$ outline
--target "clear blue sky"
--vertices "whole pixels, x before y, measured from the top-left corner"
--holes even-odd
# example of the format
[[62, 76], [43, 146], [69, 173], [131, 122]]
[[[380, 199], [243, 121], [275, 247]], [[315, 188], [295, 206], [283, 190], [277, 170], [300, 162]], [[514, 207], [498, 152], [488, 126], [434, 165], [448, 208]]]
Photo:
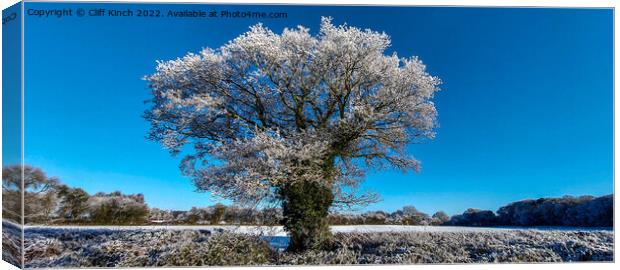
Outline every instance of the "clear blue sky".
[[[257, 6], [186, 6], [172, 9], [239, 10], [287, 12], [289, 18], [261, 20], [265, 25], [279, 33], [285, 27], [306, 26], [316, 32], [321, 16], [332, 16], [336, 22], [385, 32], [392, 36], [392, 50], [405, 57], [417, 55], [428, 65], [428, 70], [443, 80], [442, 90], [436, 97], [440, 125], [436, 139], [425, 144], [412, 146], [409, 150], [424, 164], [421, 173], [404, 174], [394, 171], [370, 172], [364, 186], [379, 192], [384, 200], [365, 209], [395, 210], [405, 205], [414, 205], [425, 212], [444, 210], [451, 214], [459, 213], [470, 207], [495, 210], [500, 206], [519, 199], [568, 195], [602, 195], [613, 193], [613, 137], [612, 10], [445, 8]], [[178, 169], [179, 159], [171, 157], [159, 144], [145, 139], [149, 125], [142, 117], [150, 91], [141, 77], [154, 72], [155, 60], [168, 60], [208, 47], [215, 48], [244, 32], [259, 20], [251, 19], [66, 17], [59, 19], [26, 16], [26, 101], [25, 154], [27, 163], [40, 167], [69, 185], [81, 187], [89, 192], [121, 190], [126, 193], [143, 193], [149, 206], [172, 209], [186, 209], [215, 203], [208, 194], [195, 192], [190, 180], [181, 176]], [[74, 4], [27, 3], [26, 8], [79, 7]], [[86, 4], [81, 8], [128, 8], [120, 5]], [[168, 10], [173, 6], [133, 5], [134, 10], [138, 7]]]

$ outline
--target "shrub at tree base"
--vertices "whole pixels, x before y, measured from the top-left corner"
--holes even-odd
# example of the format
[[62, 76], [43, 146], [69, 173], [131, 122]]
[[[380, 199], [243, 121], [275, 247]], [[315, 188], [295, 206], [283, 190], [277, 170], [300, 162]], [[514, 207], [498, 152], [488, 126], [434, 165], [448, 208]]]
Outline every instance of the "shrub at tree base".
[[321, 249], [329, 246], [331, 237], [327, 216], [333, 201], [333, 195], [331, 189], [317, 182], [311, 182], [306, 181], [284, 185], [279, 191], [282, 197], [283, 224], [285, 229], [290, 232], [291, 242], [288, 248], [289, 251], [300, 251], [310, 249]]

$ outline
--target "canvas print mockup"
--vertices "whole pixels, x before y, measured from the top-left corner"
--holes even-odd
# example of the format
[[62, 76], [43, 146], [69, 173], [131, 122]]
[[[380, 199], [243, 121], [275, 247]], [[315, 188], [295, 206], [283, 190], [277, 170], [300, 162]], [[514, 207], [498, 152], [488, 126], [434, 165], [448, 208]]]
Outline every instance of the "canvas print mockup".
[[3, 11], [2, 158], [2, 259], [20, 268], [38, 268], [293, 265], [534, 263], [614, 262], [613, 170], [613, 8], [531, 8], [226, 4], [66, 3], [24, 1]]

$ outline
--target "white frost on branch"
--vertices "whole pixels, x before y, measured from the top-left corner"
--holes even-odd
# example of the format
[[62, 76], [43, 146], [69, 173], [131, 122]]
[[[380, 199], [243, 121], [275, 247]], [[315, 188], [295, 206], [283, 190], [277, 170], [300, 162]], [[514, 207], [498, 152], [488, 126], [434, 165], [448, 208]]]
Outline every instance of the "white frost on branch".
[[184, 145], [192, 145], [195, 150], [183, 159], [182, 171], [193, 178], [198, 190], [207, 191], [242, 202], [255, 202], [276, 198], [275, 190], [283, 184], [293, 181], [318, 181], [333, 188], [339, 204], [362, 203], [376, 199], [373, 195], [354, 196], [366, 169], [388, 165], [404, 170], [420, 170], [419, 161], [406, 154], [406, 146], [434, 136], [437, 114], [432, 99], [440, 83], [439, 78], [429, 75], [424, 64], [417, 57], [401, 58], [394, 54], [385, 56], [385, 50], [391, 45], [388, 34], [346, 26], [334, 26], [329, 18], [322, 18], [319, 35], [312, 36], [307, 28], [300, 26], [277, 34], [259, 24], [218, 49], [204, 49], [198, 54], [191, 53], [176, 60], [158, 62], [157, 73], [146, 77], [152, 90], [151, 108], [144, 115], [151, 123], [150, 138], [160, 142], [173, 153], [179, 153]]

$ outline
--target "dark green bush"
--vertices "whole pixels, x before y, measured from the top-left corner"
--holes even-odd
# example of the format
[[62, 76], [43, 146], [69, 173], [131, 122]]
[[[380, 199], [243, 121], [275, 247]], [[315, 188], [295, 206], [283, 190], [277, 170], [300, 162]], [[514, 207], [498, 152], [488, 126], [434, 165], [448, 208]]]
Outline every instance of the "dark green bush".
[[279, 191], [282, 198], [282, 207], [283, 215], [282, 224], [289, 233], [291, 238], [288, 250], [293, 252], [302, 251], [310, 249], [323, 249], [329, 246], [332, 237], [327, 218], [329, 209], [333, 202], [334, 196], [331, 189], [317, 182], [301, 181], [283, 186]]

